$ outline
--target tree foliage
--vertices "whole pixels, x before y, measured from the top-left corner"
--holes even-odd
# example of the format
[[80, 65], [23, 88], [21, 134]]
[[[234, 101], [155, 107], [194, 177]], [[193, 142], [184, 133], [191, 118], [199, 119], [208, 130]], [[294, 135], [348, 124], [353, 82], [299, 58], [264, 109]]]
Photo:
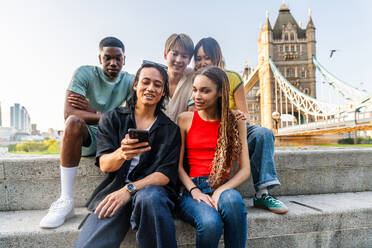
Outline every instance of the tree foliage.
[[60, 151], [60, 142], [54, 139], [49, 139], [45, 138], [42, 142], [36, 142], [32, 141], [19, 143], [15, 145], [9, 145], [7, 149], [11, 152], [40, 152], [55, 153], [59, 153]]

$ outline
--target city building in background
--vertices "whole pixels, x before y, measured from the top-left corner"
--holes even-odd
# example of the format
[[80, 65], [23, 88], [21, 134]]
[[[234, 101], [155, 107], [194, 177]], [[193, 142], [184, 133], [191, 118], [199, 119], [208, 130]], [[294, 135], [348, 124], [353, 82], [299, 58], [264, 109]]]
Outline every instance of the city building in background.
[[52, 139], [61, 140], [63, 135], [64, 130], [59, 130], [52, 128], [47, 128], [49, 129], [45, 132], [42, 132], [38, 131], [43, 138], [47, 138]]
[[1, 106], [1, 101], [0, 103], [0, 127], [2, 127], [2, 112], [1, 109], [2, 111]]
[[58, 134], [57, 130], [52, 128], [48, 128], [47, 134], [48, 132], [49, 137], [53, 137], [54, 138], [58, 136]]
[[[273, 27], [271, 26], [268, 13], [266, 15], [265, 25], [260, 28], [260, 33], [258, 41], [258, 69], [253, 70], [246, 64], [243, 74], [243, 79], [248, 80], [250, 79], [256, 83], [246, 95], [248, 109], [251, 114], [252, 123], [261, 125], [271, 129], [273, 128], [273, 124], [272, 113], [275, 109], [276, 103], [275, 97], [279, 95], [280, 99], [284, 98], [280, 90], [275, 88], [275, 80], [269, 64], [269, 57], [273, 61], [282, 75], [295, 87], [303, 93], [315, 99], [316, 97], [315, 67], [312, 61], [312, 56], [316, 56], [316, 46], [315, 29], [310, 10], [306, 26], [307, 27], [303, 28], [301, 22], [297, 22], [292, 15], [287, 5], [283, 3], [279, 10], [278, 16]], [[298, 114], [296, 108], [293, 113]], [[283, 110], [283, 105], [278, 107]], [[256, 75], [257, 79], [251, 79]]]
[[[64, 131], [51, 128], [44, 132], [39, 130], [36, 123], [31, 123], [31, 119], [26, 107], [25, 107], [18, 103], [16, 103], [12, 106], [10, 106], [10, 114], [6, 111], [1, 111], [5, 109], [5, 105], [0, 103], [0, 145], [18, 143], [24, 141], [41, 141], [46, 138], [50, 139], [54, 139], [61, 140]], [[7, 117], [10, 116], [10, 119], [5, 118], [5, 122], [3, 117]]]
[[18, 132], [22, 132], [30, 134], [31, 132], [31, 123], [30, 116], [26, 108], [18, 103], [15, 103], [14, 106], [10, 106], [10, 127], [15, 128]]
[[[252, 125], [261, 125], [260, 120], [261, 120], [259, 112], [260, 112], [260, 106], [259, 89], [259, 85], [257, 82], [252, 88], [252, 89], [245, 94], [247, 106], [247, 108], [249, 116], [249, 123]], [[253, 71], [251, 67], [249, 66], [248, 62], [246, 62], [242, 77], [244, 81], [247, 81], [249, 76], [252, 72]]]
[[31, 135], [39, 135], [40, 137], [41, 133], [40, 130], [37, 129], [37, 125], [38, 124], [35, 123], [31, 124]]
[[14, 128], [10, 127], [0, 127], [0, 143], [2, 142], [9, 141], [13, 141], [15, 140], [16, 130]]

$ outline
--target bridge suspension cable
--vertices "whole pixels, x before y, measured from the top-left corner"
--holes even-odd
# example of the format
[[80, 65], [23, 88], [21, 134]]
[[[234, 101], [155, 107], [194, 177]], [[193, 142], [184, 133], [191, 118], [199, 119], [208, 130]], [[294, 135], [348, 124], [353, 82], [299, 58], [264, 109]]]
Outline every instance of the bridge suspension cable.
[[319, 71], [330, 86], [338, 92], [344, 98], [351, 103], [355, 105], [365, 101], [366, 100], [370, 97], [369, 93], [358, 89], [351, 86], [339, 79], [335, 76], [332, 74], [319, 63], [315, 56], [313, 56], [312, 59], [314, 64]]
[[335, 104], [328, 103], [320, 101], [305, 94], [292, 85], [280, 72], [270, 57], [269, 62], [275, 78], [277, 83], [284, 95], [298, 110], [298, 112], [302, 111], [305, 115], [311, 115], [317, 117], [325, 117], [338, 114], [347, 110], [347, 106], [342, 106]]

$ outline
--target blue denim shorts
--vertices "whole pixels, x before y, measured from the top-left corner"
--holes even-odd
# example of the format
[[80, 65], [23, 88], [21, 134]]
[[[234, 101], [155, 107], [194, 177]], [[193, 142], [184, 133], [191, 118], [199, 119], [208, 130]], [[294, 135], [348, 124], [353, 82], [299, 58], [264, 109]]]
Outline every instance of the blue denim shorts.
[[82, 151], [81, 155], [84, 157], [91, 156], [95, 156], [97, 147], [96, 138], [98, 130], [98, 127], [95, 125], [87, 125], [87, 126], [91, 140], [91, 142], [89, 146], [88, 147], [82, 146]]

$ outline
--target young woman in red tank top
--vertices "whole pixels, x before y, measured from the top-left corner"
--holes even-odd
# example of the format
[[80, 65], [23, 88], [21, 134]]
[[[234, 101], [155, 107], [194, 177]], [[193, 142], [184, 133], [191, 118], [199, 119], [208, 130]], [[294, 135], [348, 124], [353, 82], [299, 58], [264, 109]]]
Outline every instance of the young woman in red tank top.
[[[237, 121], [229, 108], [229, 85], [227, 76], [224, 71], [217, 67], [204, 67], [195, 73], [193, 83], [193, 98], [197, 112], [183, 112], [177, 120], [181, 131], [182, 143], [179, 167], [179, 177], [185, 187], [179, 202], [179, 210], [181, 218], [196, 228], [196, 247], [217, 247], [222, 233], [224, 234], [225, 247], [245, 247], [247, 233], [246, 210], [243, 200], [239, 192], [234, 189], [245, 181], [250, 176], [250, 168], [246, 135], [245, 121]], [[239, 163], [239, 170], [232, 176], [232, 163], [235, 158]], [[186, 153], [190, 173], [186, 173], [183, 162]]]

